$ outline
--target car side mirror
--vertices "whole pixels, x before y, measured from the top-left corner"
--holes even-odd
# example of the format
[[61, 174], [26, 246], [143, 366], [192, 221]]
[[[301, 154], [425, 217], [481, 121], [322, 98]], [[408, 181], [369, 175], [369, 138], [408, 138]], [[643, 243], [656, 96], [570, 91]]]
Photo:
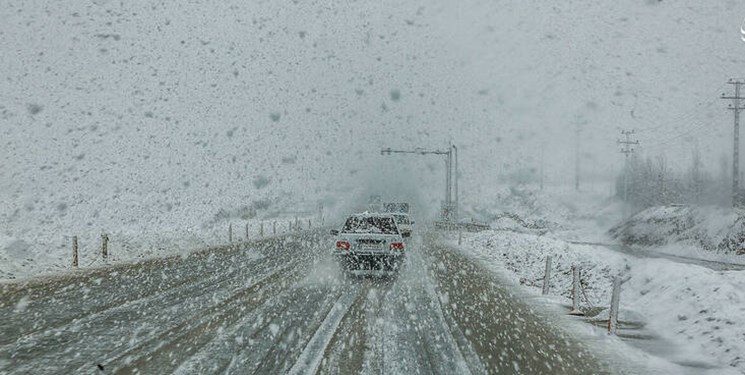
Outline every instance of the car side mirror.
[[411, 233], [407, 231], [406, 232], [402, 232], [401, 234], [403, 238], [409, 238], [411, 235]]
[[339, 232], [340, 231], [334, 229], [330, 230], [329, 234], [330, 232], [330, 236], [331, 235], [335, 236], [339, 234]]
[[410, 225], [416, 224], [414, 223], [416, 222], [412, 220], [411, 222], [410, 220]]

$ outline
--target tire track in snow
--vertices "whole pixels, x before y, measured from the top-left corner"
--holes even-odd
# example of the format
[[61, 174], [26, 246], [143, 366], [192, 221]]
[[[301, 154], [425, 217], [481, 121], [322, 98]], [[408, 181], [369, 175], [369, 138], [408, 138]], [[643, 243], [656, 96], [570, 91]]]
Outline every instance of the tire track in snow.
[[[44, 369], [52, 373], [97, 373], [96, 364], [107, 366], [112, 362], [108, 358], [130, 352], [176, 328], [186, 325], [221, 301], [228, 301], [231, 297], [263, 281], [263, 277], [253, 282], [256, 277], [245, 275], [248, 286], [242, 281], [227, 290], [204, 289], [200, 288], [189, 289], [193, 295], [171, 296], [162, 301], [155, 298], [144, 300], [149, 306], [141, 306], [136, 303], [130, 308], [116, 308], [107, 310], [98, 320], [98, 314], [94, 314], [93, 319], [84, 318], [74, 321], [58, 330], [46, 330], [34, 340], [27, 340], [20, 345], [11, 349], [9, 357], [14, 358], [15, 370], [21, 373], [44, 373]], [[264, 278], [269, 277], [287, 268], [287, 264], [273, 269]], [[68, 356], [70, 351], [77, 353], [66, 361], [62, 359]], [[174, 304], [164, 306], [162, 302]], [[187, 315], [179, 315], [183, 310]], [[41, 369], [38, 364], [46, 364]], [[216, 299], [217, 294], [223, 295]], [[140, 332], [146, 333], [140, 337]], [[0, 353], [6, 353], [4, 348]], [[212, 292], [212, 296], [207, 295]]]
[[[385, 361], [383, 369], [385, 373], [409, 372], [424, 368], [433, 373], [452, 374], [471, 374], [471, 368], [465, 358], [457, 339], [453, 336], [434, 287], [434, 281], [426, 266], [431, 262], [426, 256], [420, 240], [417, 249], [409, 253], [407, 263], [393, 288], [385, 294], [384, 304], [394, 308], [385, 309], [382, 317], [383, 327], [381, 340], [386, 340], [383, 344], [383, 357], [391, 360]], [[406, 353], [413, 349], [416, 354], [413, 358], [419, 358], [413, 367]], [[478, 361], [472, 367], [483, 370]], [[418, 345], [409, 348], [412, 342]]]
[[[366, 333], [367, 327], [367, 313], [366, 315], [367, 304], [366, 297], [372, 284], [368, 283], [362, 283], [358, 298], [354, 302], [345, 315], [326, 349], [321, 365], [316, 373], [325, 375], [356, 374], [361, 373], [365, 354], [364, 348], [368, 345], [368, 338]], [[352, 280], [346, 280], [346, 282], [352, 282]]]
[[174, 374], [209, 373], [229, 373], [233, 374], [256, 373], [287, 373], [297, 361], [301, 353], [308, 344], [349, 288], [355, 286], [342, 283], [333, 277], [333, 269], [320, 269], [315, 268], [302, 282], [291, 284], [256, 308], [243, 315], [240, 320], [231, 326], [218, 328], [218, 334], [208, 343], [202, 346], [198, 352], [191, 356], [175, 370]]
[[315, 374], [318, 370], [324, 357], [325, 352], [337, 331], [342, 320], [347, 314], [354, 302], [361, 294], [361, 288], [357, 285], [353, 290], [349, 290], [337, 300], [334, 306], [301, 354], [294, 366], [290, 369], [289, 374], [295, 375], [306, 374]]
[[[313, 234], [261, 241], [262, 248], [242, 247], [216, 248], [194, 253], [187, 257], [174, 257], [124, 265], [51, 279], [36, 280], [16, 286], [26, 285], [28, 289], [22, 295], [33, 296], [30, 303], [24, 305], [24, 312], [7, 318], [33, 315], [34, 319], [27, 319], [16, 327], [15, 331], [26, 332], [26, 336], [15, 336], [14, 332], [2, 337], [15, 343], [0, 347], [0, 358], [7, 356], [10, 361], [3, 365], [3, 370], [12, 373], [99, 373], [96, 365], [108, 358], [115, 357], [178, 327], [191, 327], [212, 311], [215, 305], [228, 304], [230, 300], [274, 273], [307, 264], [318, 255], [321, 236]], [[19, 294], [17, 289], [3, 287], [2, 298]], [[149, 349], [162, 347], [173, 337], [168, 337], [159, 345], [146, 344]], [[105, 367], [107, 372], [120, 365], [109, 362]], [[298, 241], [305, 242], [302, 253], [298, 253]], [[138, 352], [126, 357], [128, 361], [136, 360]], [[257, 250], [265, 254], [261, 259], [253, 255]], [[240, 314], [236, 313], [222, 318], [233, 319]], [[0, 312], [9, 305], [6, 300], [0, 308]]]
[[102, 363], [106, 367], [118, 367], [117, 373], [164, 373], [181, 361], [185, 360], [210, 341], [216, 334], [218, 327], [235, 322], [242, 316], [245, 309], [262, 306], [270, 298], [277, 295], [282, 290], [300, 277], [300, 272], [297, 268], [298, 262], [294, 262], [286, 265], [277, 271], [265, 277], [259, 282], [232, 295], [226, 299], [204, 311], [200, 311], [190, 318], [171, 328], [158, 332], [135, 346], [110, 358]]
[[244, 315], [232, 325], [226, 328], [219, 328], [216, 336], [176, 368], [173, 373], [181, 375], [210, 372], [217, 373], [240, 373], [238, 369], [241, 363], [246, 362], [247, 357], [242, 352], [255, 350], [250, 343], [263, 331], [271, 330], [272, 319], [265, 319], [265, 317], [274, 315], [271, 310], [280, 311], [286, 311], [293, 298], [292, 294], [298, 291], [293, 289], [284, 289]]
[[[192, 294], [192, 296], [201, 296], [211, 292], [215, 288], [238, 281], [239, 278], [245, 277], [242, 270], [236, 268], [231, 272], [225, 275], [218, 275], [203, 279], [193, 278], [200, 281], [185, 283], [169, 289], [162, 293], [154, 293], [142, 298], [138, 298], [77, 318], [73, 318], [60, 325], [49, 326], [27, 334], [18, 338], [15, 343], [6, 345], [0, 347], [0, 353], [7, 352], [13, 352], [15, 356], [22, 351], [34, 350], [52, 344], [56, 335], [51, 333], [81, 330], [81, 327], [89, 327], [99, 322], [115, 320], [118, 316], [136, 311], [141, 313], [150, 309], [166, 306], [172, 307], [185, 302], [182, 293], [196, 290], [204, 292], [200, 294]], [[268, 266], [266, 270], [272, 270]]]
[[[226, 258], [243, 256], [242, 252], [248, 250], [247, 244], [242, 247], [221, 247], [195, 252], [186, 257], [174, 256], [146, 260], [138, 263], [116, 265], [111, 267], [91, 270], [80, 270], [79, 272], [0, 286], [0, 314], [9, 317], [0, 321], [0, 330], [8, 334], [0, 337], [0, 345], [10, 343], [19, 337], [32, 335], [55, 328], [62, 328], [90, 315], [107, 311], [138, 300], [156, 298], [165, 290], [176, 288], [187, 289], [196, 283], [204, 282], [204, 272], [194, 272], [196, 267], [204, 268], [208, 271], [214, 271], [220, 267]], [[30, 302], [25, 305], [25, 310], [46, 309], [41, 326], [36, 320], [25, 319], [22, 315], [12, 314], [15, 305], [5, 302], [19, 299], [24, 297]], [[275, 249], [282, 246], [280, 239], [271, 239], [258, 242], [265, 249]], [[112, 286], [126, 286], [127, 293], [111, 293]], [[49, 312], [51, 304], [56, 307]], [[166, 278], [166, 273], [175, 276]], [[155, 277], [159, 271], [162, 277]], [[88, 299], [93, 295], [96, 299]]]

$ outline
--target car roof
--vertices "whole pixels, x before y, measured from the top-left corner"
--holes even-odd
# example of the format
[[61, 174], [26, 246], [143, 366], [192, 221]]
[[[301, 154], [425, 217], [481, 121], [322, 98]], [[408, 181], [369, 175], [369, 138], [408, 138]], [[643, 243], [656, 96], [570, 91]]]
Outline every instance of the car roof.
[[389, 213], [382, 213], [368, 212], [365, 212], [361, 213], [357, 213], [349, 215], [349, 217], [382, 217], [393, 218], [393, 214]]

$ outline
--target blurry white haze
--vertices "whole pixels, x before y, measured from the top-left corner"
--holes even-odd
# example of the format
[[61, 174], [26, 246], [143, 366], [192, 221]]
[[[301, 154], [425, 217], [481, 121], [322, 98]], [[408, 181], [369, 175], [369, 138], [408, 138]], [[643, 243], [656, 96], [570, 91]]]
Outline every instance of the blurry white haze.
[[622, 129], [634, 129], [640, 157], [665, 156], [669, 169], [689, 169], [694, 149], [699, 149], [705, 169], [717, 175], [732, 152], [732, 115], [719, 95], [731, 92], [727, 79], [745, 76], [745, 44], [740, 38], [745, 2], [733, 0], [508, 1], [92, 1], [56, 2], [32, 0], [0, 3], [0, 236], [9, 256], [39, 257], [53, 249], [66, 249], [73, 233], [94, 240], [103, 231], [123, 236], [144, 233], [183, 238], [186, 232], [200, 238], [230, 217], [258, 220], [280, 216], [289, 211], [315, 212], [320, 202], [329, 216], [343, 212], [375, 192], [418, 200], [434, 214], [443, 196], [444, 158], [429, 156], [380, 156], [381, 147], [443, 149], [451, 142], [459, 148], [460, 188], [464, 206], [491, 198], [495, 185], [537, 182], [542, 168], [546, 186], [573, 186], [578, 143], [583, 187], [614, 193], [614, 181], [624, 162], [616, 144]]

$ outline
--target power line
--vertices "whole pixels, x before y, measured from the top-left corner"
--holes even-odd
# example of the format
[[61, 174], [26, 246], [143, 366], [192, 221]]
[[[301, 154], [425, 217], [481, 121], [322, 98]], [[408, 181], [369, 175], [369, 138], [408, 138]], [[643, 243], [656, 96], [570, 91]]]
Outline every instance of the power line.
[[[690, 142], [683, 142], [697, 139], [701, 136], [711, 135], [710, 119], [702, 119], [694, 121], [682, 126], [680, 123], [692, 119], [698, 115], [698, 111], [707, 108], [720, 98], [715, 96], [712, 100], [701, 102], [692, 108], [690, 112], [682, 116], [680, 116], [674, 121], [678, 122], [677, 129], [683, 129], [672, 136], [668, 136], [660, 141], [651, 140], [643, 149], [645, 153], [650, 152], [664, 153], [672, 151], [675, 152], [683, 152], [685, 147], [689, 147]], [[663, 128], [667, 124], [663, 124], [650, 128], [642, 129], [641, 132], [646, 132]], [[672, 164], [680, 164], [674, 161], [681, 161], [679, 158], [671, 158], [669, 160], [675, 162]], [[716, 89], [718, 90], [730, 82], [724, 82]]]
[[[650, 127], [646, 127], [639, 129], [640, 133], [652, 132], [666, 127], [675, 128], [679, 128], [681, 123], [699, 114], [702, 107], [709, 106], [716, 102], [717, 99], [709, 99], [711, 100], [700, 102], [697, 104], [687, 112], [677, 117], [666, 122], [662, 122]], [[720, 93], [721, 88], [727, 83], [723, 83], [714, 90], [715, 93]], [[715, 97], [715, 95], [707, 95], [707, 97]]]
[[648, 146], [647, 149], [652, 150], [664, 150], [670, 148], [671, 146], [675, 146], [679, 145], [677, 141], [690, 136], [695, 136], [701, 134], [705, 131], [710, 130], [710, 124], [702, 123], [697, 126], [690, 128], [686, 131], [677, 134], [668, 138], [662, 142], [652, 143], [652, 146]]
[[[702, 136], [712, 136], [711, 131], [711, 118], [702, 119], [697, 117], [701, 116], [701, 111], [708, 109], [712, 109], [712, 105], [719, 99], [717, 95], [711, 95], [712, 99], [700, 102], [696, 104], [687, 112], [673, 119], [657, 125], [640, 129], [638, 132], [646, 134], [647, 138], [652, 137], [652, 139], [647, 139], [646, 144], [643, 150], [646, 153], [655, 153], [680, 152], [690, 145], [690, 140], [696, 140]], [[669, 127], [674, 127], [675, 135], [669, 136], [673, 129], [661, 133], [658, 131]], [[722, 83], [716, 89], [717, 93], [723, 87], [726, 83]], [[681, 161], [676, 157], [668, 160]]]

